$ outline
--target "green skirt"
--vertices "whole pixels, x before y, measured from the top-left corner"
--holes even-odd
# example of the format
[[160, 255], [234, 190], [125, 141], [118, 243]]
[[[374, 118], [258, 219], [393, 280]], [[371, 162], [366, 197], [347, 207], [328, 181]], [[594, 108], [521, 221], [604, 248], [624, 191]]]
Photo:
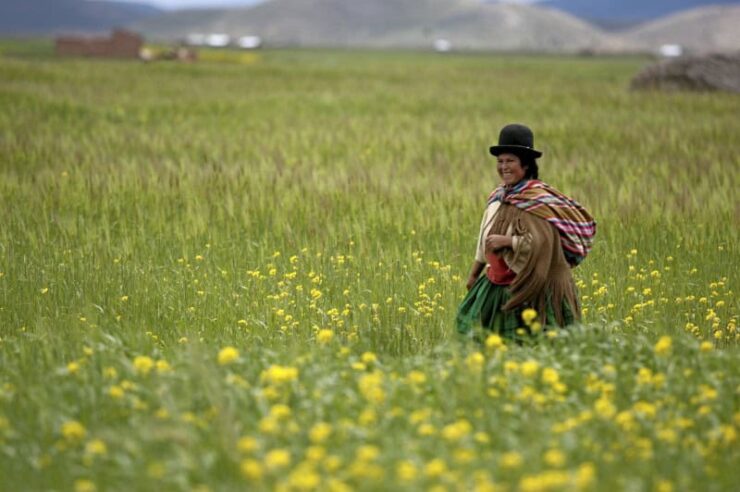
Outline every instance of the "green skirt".
[[[464, 335], [473, 336], [476, 328], [480, 327], [489, 332], [494, 333], [506, 338], [518, 340], [530, 333], [521, 317], [522, 311], [528, 307], [524, 306], [503, 312], [502, 307], [507, 303], [511, 296], [507, 287], [492, 283], [485, 275], [481, 275], [460, 304], [456, 317], [457, 332]], [[565, 323], [563, 327], [575, 323], [575, 316], [568, 302], [564, 299], [562, 309]], [[559, 326], [556, 320], [552, 304], [548, 301], [546, 308], [545, 328]]]

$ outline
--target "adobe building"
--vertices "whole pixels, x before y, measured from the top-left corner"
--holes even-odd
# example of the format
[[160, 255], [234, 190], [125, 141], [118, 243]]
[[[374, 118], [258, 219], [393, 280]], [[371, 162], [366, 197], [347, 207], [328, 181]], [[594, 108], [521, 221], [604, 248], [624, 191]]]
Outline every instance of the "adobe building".
[[129, 58], [138, 59], [143, 45], [143, 38], [135, 33], [120, 29], [114, 30], [110, 37], [61, 36], [56, 39], [55, 44], [55, 52], [57, 56], [74, 56], [120, 58]]

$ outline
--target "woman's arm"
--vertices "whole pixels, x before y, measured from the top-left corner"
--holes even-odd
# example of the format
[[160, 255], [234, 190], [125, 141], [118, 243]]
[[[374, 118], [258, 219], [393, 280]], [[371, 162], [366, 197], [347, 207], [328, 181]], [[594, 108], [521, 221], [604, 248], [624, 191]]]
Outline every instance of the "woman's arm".
[[482, 263], [476, 260], [472, 263], [470, 274], [466, 284], [467, 290], [470, 290], [477, 280], [485, 266], [485, 263]]

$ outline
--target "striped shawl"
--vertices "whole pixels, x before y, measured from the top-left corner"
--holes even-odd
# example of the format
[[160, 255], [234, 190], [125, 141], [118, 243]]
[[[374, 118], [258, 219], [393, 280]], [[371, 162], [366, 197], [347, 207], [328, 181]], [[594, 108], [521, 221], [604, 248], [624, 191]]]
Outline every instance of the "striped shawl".
[[586, 209], [578, 203], [544, 182], [537, 180], [526, 180], [510, 188], [500, 186], [493, 191], [489, 197], [488, 204], [498, 200], [503, 204], [510, 204], [521, 210], [545, 220], [554, 226], [559, 233], [560, 241], [566, 259], [570, 265], [575, 266], [583, 261], [592, 247], [596, 229], [596, 222]]

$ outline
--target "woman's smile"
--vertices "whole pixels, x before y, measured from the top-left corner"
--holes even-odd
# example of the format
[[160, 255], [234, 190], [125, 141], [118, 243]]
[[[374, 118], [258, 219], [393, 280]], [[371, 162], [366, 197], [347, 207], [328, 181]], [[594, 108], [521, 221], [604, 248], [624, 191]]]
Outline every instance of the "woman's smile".
[[526, 168], [522, 167], [520, 158], [514, 154], [508, 153], [502, 153], [498, 158], [497, 170], [499, 175], [503, 181], [504, 185], [514, 185], [523, 179], [526, 173]]

